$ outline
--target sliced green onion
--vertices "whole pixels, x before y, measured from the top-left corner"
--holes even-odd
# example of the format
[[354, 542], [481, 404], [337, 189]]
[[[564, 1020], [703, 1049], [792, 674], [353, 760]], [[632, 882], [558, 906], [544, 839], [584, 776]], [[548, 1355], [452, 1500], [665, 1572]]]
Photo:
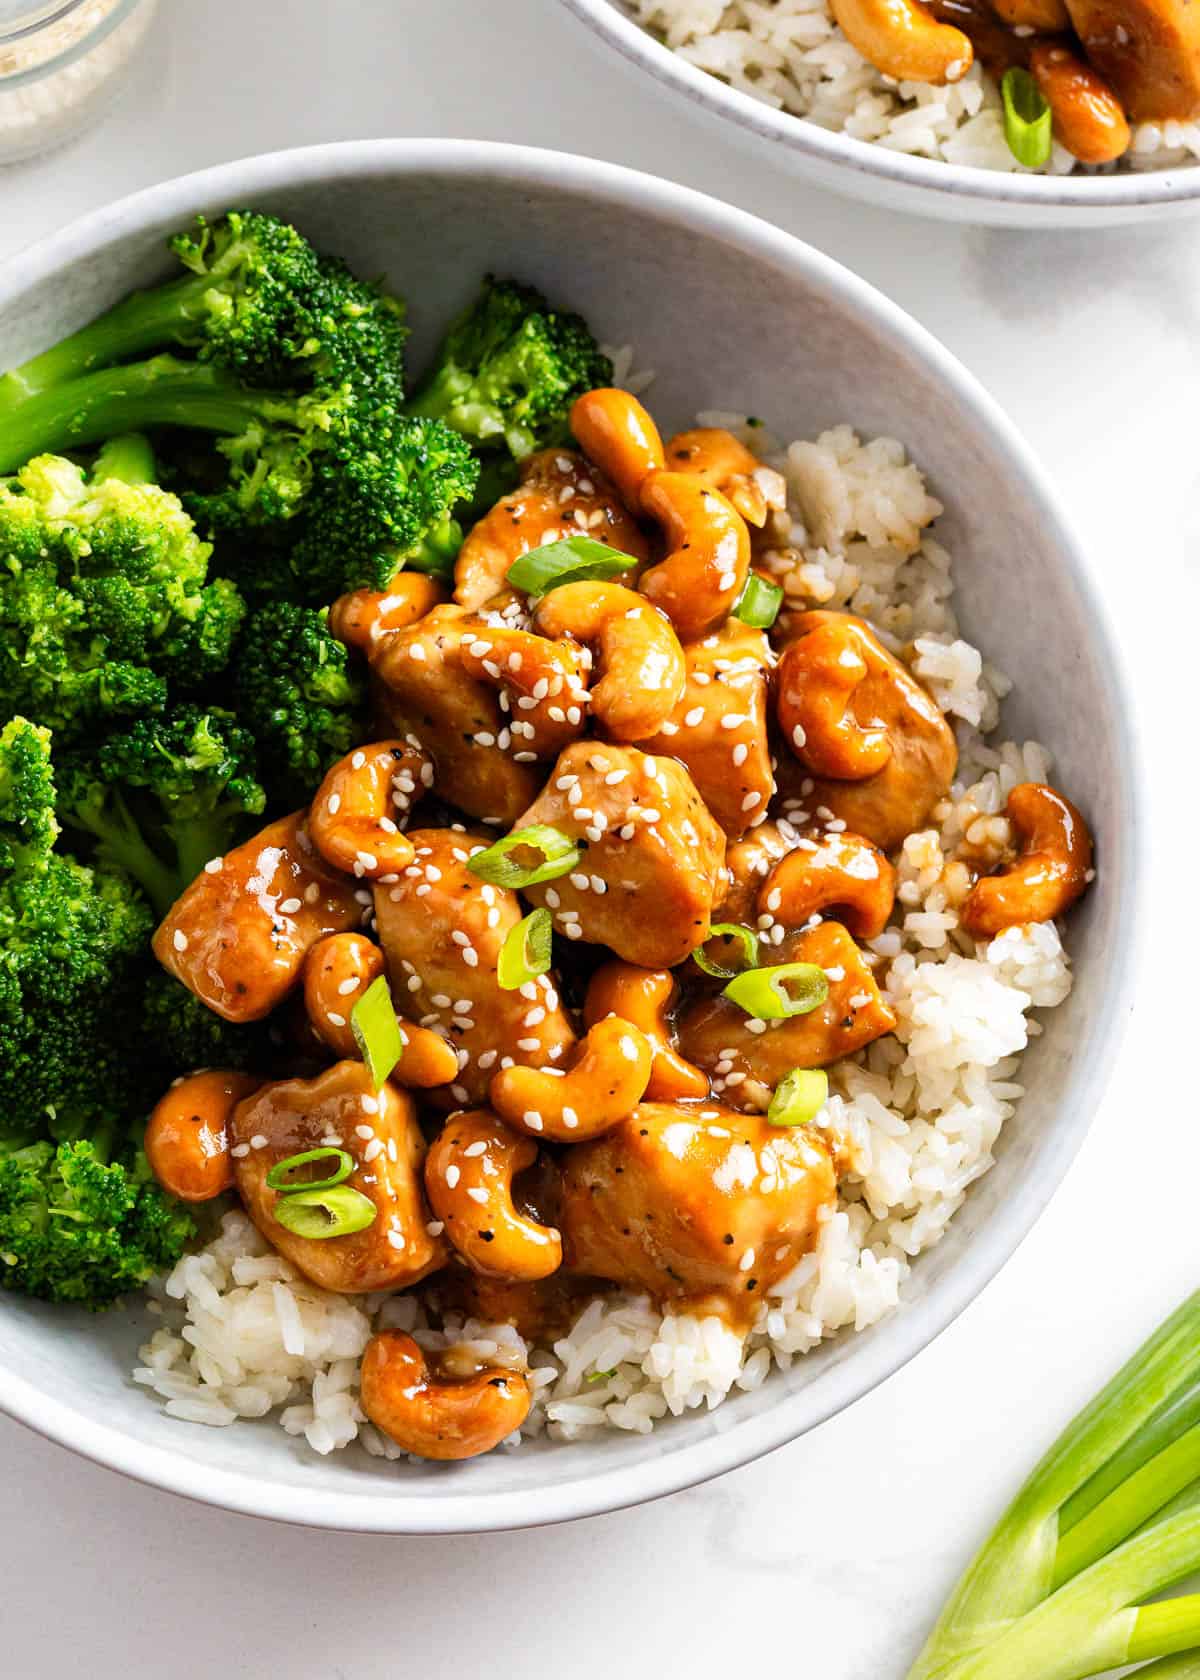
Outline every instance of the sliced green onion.
[[586, 1379], [589, 1384], [598, 1384], [612, 1379], [617, 1373], [617, 1367], [605, 1370], [596, 1370], [589, 1374]]
[[369, 1227], [377, 1217], [377, 1206], [371, 1199], [349, 1185], [341, 1184], [329, 1189], [305, 1189], [285, 1196], [274, 1205], [273, 1214], [276, 1221], [295, 1235], [316, 1240], [345, 1236]]
[[752, 930], [740, 924], [719, 923], [710, 925], [705, 938], [705, 944], [716, 938], [727, 938], [736, 940], [741, 948], [741, 962], [735, 967], [731, 968], [720, 965], [711, 959], [702, 946], [692, 952], [693, 959], [703, 972], [717, 978], [731, 979], [740, 973], [755, 968], [758, 962], [758, 939]]
[[[468, 860], [467, 868], [479, 878], [507, 889], [522, 888], [558, 878], [573, 869], [582, 855], [579, 846], [570, 836], [549, 825], [535, 825], [511, 833]], [[527, 848], [541, 854], [542, 863], [524, 866], [509, 856], [515, 849]]]
[[732, 616], [751, 627], [768, 629], [774, 623], [783, 600], [784, 592], [781, 586], [763, 578], [753, 571], [747, 577], [746, 582], [732, 610]]
[[746, 971], [730, 981], [723, 989], [723, 994], [753, 1017], [764, 1020], [783, 1019], [808, 1013], [820, 1006], [827, 998], [829, 989], [827, 976], [820, 966], [803, 963], [791, 963]]
[[350, 1026], [376, 1091], [380, 1088], [401, 1058], [404, 1044], [386, 977], [379, 975], [356, 1002], [351, 1011]]
[[794, 1068], [777, 1086], [769, 1106], [767, 1116], [768, 1123], [775, 1126], [790, 1127], [810, 1124], [827, 1101], [829, 1087], [827, 1074], [821, 1069]]
[[497, 980], [502, 989], [513, 990], [547, 971], [551, 962], [553, 925], [551, 912], [540, 907], [522, 919], [507, 935], [500, 951], [497, 969]]
[[[284, 1194], [309, 1189], [321, 1190], [333, 1187], [349, 1177], [354, 1168], [353, 1158], [347, 1151], [331, 1146], [324, 1146], [293, 1155], [277, 1163], [267, 1174], [266, 1183], [269, 1188]], [[311, 1178], [295, 1176], [302, 1167], [319, 1162], [328, 1162], [331, 1169], [326, 1175]]]
[[1014, 67], [1005, 72], [1001, 84], [1005, 138], [1010, 150], [1019, 163], [1030, 168], [1039, 168], [1050, 158], [1052, 146], [1052, 115], [1050, 107], [1032, 75], [1024, 68]]
[[507, 580], [512, 587], [532, 596], [540, 596], [565, 583], [584, 580], [612, 578], [636, 567], [638, 563], [635, 558], [593, 538], [574, 536], [544, 544], [521, 555], [508, 569]]

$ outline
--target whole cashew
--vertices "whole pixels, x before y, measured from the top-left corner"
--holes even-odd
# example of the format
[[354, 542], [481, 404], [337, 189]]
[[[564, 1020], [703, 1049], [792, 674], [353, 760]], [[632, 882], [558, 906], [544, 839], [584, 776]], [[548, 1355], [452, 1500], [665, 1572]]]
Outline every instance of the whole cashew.
[[848, 780], [864, 779], [880, 771], [889, 760], [892, 750], [887, 729], [868, 714], [869, 721], [861, 723], [850, 703], [869, 673], [863, 633], [850, 619], [820, 625], [786, 649], [779, 665], [777, 714], [781, 728], [810, 769], [819, 775]]
[[229, 1154], [228, 1123], [236, 1105], [257, 1088], [261, 1081], [244, 1073], [211, 1069], [190, 1075], [174, 1083], [154, 1108], [147, 1124], [143, 1148], [156, 1179], [171, 1194], [187, 1202], [205, 1202], [234, 1188], [233, 1163]]
[[364, 744], [337, 762], [327, 773], [314, 798], [309, 815], [309, 829], [319, 853], [330, 866], [360, 878], [374, 879], [395, 875], [413, 862], [413, 847], [398, 825], [408, 817], [414, 795], [419, 798], [432, 774], [432, 763], [423, 750], [405, 741], [394, 739]]
[[540, 759], [553, 757], [585, 731], [590, 698], [586, 678], [588, 661], [583, 649], [572, 642], [556, 640], [511, 627], [481, 626], [476, 636], [462, 641], [461, 666], [474, 679], [497, 688], [502, 708], [510, 719], [509, 730], [514, 750], [526, 752]]
[[330, 608], [329, 622], [331, 633], [344, 643], [369, 657], [379, 640], [389, 632], [402, 629], [421, 618], [447, 598], [446, 590], [431, 577], [421, 573], [401, 572], [394, 576], [385, 591], [357, 590], [339, 597]]
[[683, 1058], [673, 1044], [668, 1014], [678, 988], [670, 970], [651, 970], [618, 960], [599, 966], [590, 979], [584, 1006], [584, 1023], [593, 1029], [611, 1015], [636, 1026], [648, 1043], [652, 1054], [651, 1072], [643, 1095], [646, 1101], [662, 1102], [707, 1097], [710, 1083], [706, 1074]]
[[537, 1068], [513, 1066], [494, 1075], [489, 1093], [492, 1106], [514, 1130], [559, 1143], [583, 1142], [612, 1128], [628, 1115], [645, 1094], [651, 1076], [653, 1056], [651, 1043], [634, 1025], [614, 1016], [593, 1024], [579, 1044], [574, 1062], [563, 1075]]
[[669, 551], [664, 559], [644, 573], [639, 584], [645, 596], [667, 614], [685, 643], [707, 635], [727, 618], [745, 584], [750, 562], [750, 543], [746, 522], [724, 495], [687, 474], [662, 471], [650, 476], [643, 484], [640, 503], [644, 512], [662, 525]]
[[597, 723], [611, 739], [632, 743], [654, 735], [671, 713], [684, 690], [686, 674], [683, 652], [671, 623], [639, 594], [611, 581], [577, 581], [553, 589], [538, 602], [533, 615], [534, 625], [542, 635], [556, 640], [568, 637], [595, 650], [600, 676], [591, 691], [591, 710]]
[[570, 419], [571, 429], [588, 459], [600, 467], [615, 484], [626, 506], [633, 510], [639, 507], [642, 484], [649, 474], [664, 469], [665, 459], [661, 437], [654, 422], [641, 403], [629, 393], [615, 388], [597, 388], [583, 394], [573, 404]]
[[941, 84], [958, 82], [970, 70], [974, 55], [971, 42], [964, 33], [951, 25], [940, 23], [920, 0], [831, 0], [834, 17], [847, 39], [878, 71], [897, 80]]
[[323, 936], [360, 925], [369, 906], [355, 895], [367, 891], [328, 869], [305, 828], [305, 813], [298, 812], [275, 822], [221, 858], [212, 859], [171, 908], [155, 934], [152, 946], [160, 963], [214, 1011], [232, 1022], [260, 1020], [274, 1009], [298, 981], [307, 952]]
[[1093, 851], [1089, 829], [1079, 810], [1047, 784], [1023, 783], [1011, 789], [1005, 811], [1020, 841], [1017, 860], [999, 873], [982, 879], [971, 889], [961, 912], [962, 925], [974, 938], [990, 938], [1011, 926], [1048, 921], [1062, 914], [1084, 891], [1091, 874]]
[[638, 563], [646, 558], [646, 540], [599, 469], [571, 451], [555, 448], [530, 456], [522, 465], [520, 487], [502, 498], [470, 531], [457, 557], [455, 568], [455, 600], [474, 611], [492, 602], [507, 589], [507, 573], [513, 562], [530, 549], [572, 536], [585, 535], [632, 556]]
[[1127, 152], [1131, 139], [1130, 125], [1120, 101], [1110, 85], [1080, 57], [1062, 45], [1044, 44], [1034, 47], [1029, 58], [1030, 71], [1052, 111], [1053, 134], [1062, 146], [1082, 163], [1096, 165], [1113, 161]]
[[812, 838], [802, 838], [796, 848], [775, 865], [758, 894], [757, 911], [791, 928], [804, 926], [814, 914], [834, 908], [857, 940], [868, 941], [882, 933], [893, 910], [897, 873], [882, 852], [868, 840], [851, 833], [826, 832]]
[[446, 1238], [471, 1269], [488, 1276], [533, 1280], [549, 1276], [562, 1265], [562, 1246], [559, 1232], [518, 1210], [513, 1197], [513, 1178], [533, 1165], [539, 1152], [530, 1140], [513, 1132], [489, 1110], [479, 1109], [453, 1114], [431, 1147], [425, 1163], [426, 1192], [437, 1218], [444, 1223]]
[[[357, 1059], [361, 1054], [350, 1023], [352, 1007], [368, 986], [386, 970], [383, 951], [362, 933], [343, 933], [320, 941], [309, 953], [304, 970], [304, 991], [308, 1020], [316, 1033], [340, 1058]], [[403, 1021], [399, 1029], [404, 1053], [389, 1077], [392, 1083], [411, 1089], [425, 1089], [450, 1084], [457, 1077], [458, 1059], [454, 1048], [439, 1032]]]
[[666, 464], [671, 471], [686, 473], [724, 494], [747, 523], [757, 528], [765, 526], [770, 510], [782, 508], [786, 500], [786, 485], [781, 475], [763, 467], [751, 451], [728, 431], [720, 428], [697, 428], [677, 433], [665, 446]]
[[531, 1405], [531, 1391], [524, 1375], [498, 1366], [485, 1366], [469, 1377], [444, 1377], [431, 1371], [425, 1355], [410, 1335], [389, 1329], [378, 1333], [369, 1341], [362, 1360], [360, 1399], [367, 1418], [407, 1452], [422, 1458], [444, 1461], [464, 1460], [491, 1450], [523, 1424]]

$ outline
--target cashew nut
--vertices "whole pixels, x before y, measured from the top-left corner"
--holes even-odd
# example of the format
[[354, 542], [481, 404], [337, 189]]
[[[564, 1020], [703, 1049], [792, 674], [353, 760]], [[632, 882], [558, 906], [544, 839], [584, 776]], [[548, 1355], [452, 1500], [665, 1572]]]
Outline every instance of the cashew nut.
[[614, 483], [627, 507], [638, 509], [643, 482], [650, 473], [664, 469], [665, 459], [661, 437], [653, 420], [639, 401], [628, 392], [613, 388], [597, 388], [583, 394], [573, 404], [570, 419], [571, 429], [588, 459], [601, 468]]
[[403, 1332], [388, 1330], [377, 1333], [368, 1343], [362, 1360], [360, 1398], [366, 1417], [407, 1452], [422, 1458], [444, 1461], [464, 1460], [491, 1450], [523, 1424], [531, 1405], [531, 1391], [524, 1375], [499, 1366], [483, 1366], [473, 1376], [447, 1377], [431, 1370], [424, 1353], [415, 1341]]
[[549, 1276], [562, 1265], [562, 1246], [559, 1232], [519, 1210], [514, 1201], [513, 1180], [537, 1161], [537, 1146], [527, 1138], [515, 1134], [487, 1108], [453, 1114], [431, 1147], [425, 1165], [426, 1192], [436, 1217], [444, 1223], [446, 1238], [471, 1269], [488, 1276], [533, 1280]]
[[920, 826], [950, 785], [957, 762], [956, 739], [932, 697], [860, 619], [846, 613], [815, 611], [792, 616], [787, 632], [796, 638], [785, 647], [777, 671], [776, 711], [785, 739], [804, 773], [789, 776], [787, 759], [781, 756], [777, 777], [788, 819], [800, 826], [826, 811], [887, 852]]
[[687, 474], [663, 471], [650, 476], [643, 484], [640, 501], [644, 512], [662, 525], [669, 551], [664, 559], [644, 573], [639, 584], [645, 596], [667, 614], [684, 642], [695, 640], [715, 629], [728, 617], [745, 583], [750, 563], [750, 541], [745, 521], [724, 495]]
[[498, 689], [501, 708], [510, 720], [508, 728], [512, 751], [523, 751], [540, 759], [555, 757], [569, 742], [583, 735], [589, 702], [586, 676], [591, 657], [571, 641], [547, 640], [545, 636], [505, 626], [481, 626], [473, 638], [464, 638], [461, 648], [462, 669], [476, 680]]
[[775, 865], [758, 894], [757, 911], [790, 928], [802, 927], [816, 913], [834, 909], [854, 936], [863, 941], [878, 937], [886, 927], [895, 900], [896, 872], [881, 850], [859, 835], [829, 831], [800, 839], [796, 848]]
[[878, 71], [897, 80], [941, 84], [958, 82], [970, 70], [974, 55], [971, 42], [964, 33], [951, 25], [940, 23], [920, 0], [831, 0], [834, 17], [847, 39]]
[[396, 874], [413, 862], [413, 848], [397, 822], [407, 819], [414, 794], [419, 798], [433, 772], [430, 760], [421, 748], [397, 739], [368, 743], [339, 760], [327, 773], [316, 794], [309, 812], [309, 829], [316, 847], [329, 866], [360, 878], [376, 879]]
[[697, 428], [677, 433], [665, 446], [666, 465], [672, 471], [689, 474], [724, 494], [747, 523], [757, 528], [765, 526], [770, 510], [785, 507], [786, 485], [781, 475], [763, 466], [747, 447], [726, 430], [718, 428]]
[[1053, 134], [1062, 146], [1082, 163], [1096, 165], [1113, 161], [1127, 152], [1131, 139], [1130, 125], [1120, 101], [1108, 83], [1081, 58], [1064, 46], [1044, 43], [1032, 49], [1029, 60], [1030, 71], [1052, 111]]
[[644, 1094], [645, 1101], [663, 1102], [707, 1097], [709, 1089], [708, 1075], [684, 1059], [674, 1047], [668, 1015], [678, 988], [669, 970], [651, 970], [618, 960], [599, 967], [591, 976], [584, 1005], [584, 1021], [591, 1029], [611, 1015], [636, 1026], [650, 1046], [653, 1061]]
[[153, 948], [160, 963], [214, 1011], [232, 1022], [254, 1021], [271, 1013], [298, 980], [307, 951], [322, 937], [360, 925], [367, 907], [357, 897], [354, 883], [330, 871], [312, 844], [302, 812], [275, 821], [246, 843], [211, 861], [175, 903], [154, 936]]
[[[383, 953], [372, 941], [359, 933], [344, 933], [322, 940], [308, 954], [304, 974], [304, 996], [309, 1022], [317, 1034], [339, 1057], [351, 1059], [361, 1055], [349, 1021], [357, 997], [386, 969]], [[390, 1076], [392, 1083], [415, 1090], [450, 1084], [457, 1076], [458, 1060], [453, 1046], [435, 1030], [403, 1022], [399, 1028], [404, 1053]]]
[[507, 570], [522, 554], [543, 544], [582, 534], [632, 556], [637, 562], [646, 558], [646, 540], [599, 469], [568, 450], [553, 448], [528, 457], [522, 465], [520, 487], [500, 500], [469, 532], [455, 564], [455, 600], [473, 611], [491, 603], [507, 589]]
[[[444, 1264], [447, 1253], [424, 1199], [421, 1174], [425, 1145], [413, 1099], [387, 1081], [377, 1091], [362, 1061], [342, 1060], [310, 1080], [298, 1078], [268, 1084], [236, 1106], [228, 1128], [238, 1191], [249, 1215], [266, 1240], [315, 1283], [334, 1292], [356, 1294], [411, 1285]], [[271, 1168], [288, 1157], [323, 1146], [340, 1148], [351, 1155], [355, 1168], [345, 1183], [375, 1204], [376, 1216], [369, 1225], [344, 1235], [318, 1238], [296, 1234], [274, 1217], [281, 1195], [266, 1183]]]
[[421, 573], [401, 572], [394, 576], [385, 591], [357, 590], [337, 598], [330, 609], [329, 624], [332, 634], [344, 643], [369, 657], [381, 638], [418, 620], [447, 598], [445, 589], [431, 577]]
[[600, 677], [591, 690], [591, 708], [596, 722], [614, 741], [633, 742], [653, 736], [668, 718], [684, 690], [686, 675], [683, 651], [671, 623], [639, 594], [613, 582], [577, 581], [552, 590], [540, 600], [533, 614], [534, 625], [542, 635], [553, 639], [570, 638], [595, 650]]
[[1005, 811], [1020, 841], [1017, 859], [997, 874], [983, 878], [971, 889], [961, 912], [962, 926], [975, 938], [990, 938], [1011, 926], [1048, 921], [1062, 914], [1084, 891], [1091, 874], [1093, 851], [1089, 829], [1079, 810], [1047, 784], [1023, 783], [1011, 789]]
[[234, 1176], [227, 1129], [234, 1107], [260, 1085], [261, 1080], [243, 1073], [220, 1070], [205, 1070], [176, 1081], [154, 1107], [145, 1130], [144, 1149], [150, 1166], [160, 1184], [171, 1194], [187, 1202], [205, 1202], [233, 1188]]
[[654, 1050], [645, 1036], [628, 1021], [612, 1016], [593, 1024], [580, 1043], [573, 1063], [565, 1073], [515, 1065], [496, 1074], [490, 1085], [490, 1101], [497, 1112], [514, 1130], [561, 1143], [578, 1143], [604, 1133], [628, 1115], [645, 1094], [651, 1075]]

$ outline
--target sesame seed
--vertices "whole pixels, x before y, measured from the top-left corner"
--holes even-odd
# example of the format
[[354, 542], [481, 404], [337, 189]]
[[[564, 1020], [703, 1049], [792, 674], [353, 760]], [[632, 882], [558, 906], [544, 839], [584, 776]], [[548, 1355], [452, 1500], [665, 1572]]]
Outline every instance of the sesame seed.
[[436, 1220], [427, 1223], [425, 1228], [428, 1234], [432, 1237], [440, 1236], [444, 1230], [444, 1222]]
[[761, 794], [756, 791], [752, 791], [743, 798], [741, 809], [746, 812], [752, 810], [761, 802]]
[[478, 1204], [486, 1204], [489, 1198], [487, 1190], [478, 1186], [474, 1186], [467, 1189], [467, 1196]]
[[519, 1050], [526, 1053], [536, 1051], [540, 1046], [540, 1040], [536, 1037], [524, 1037], [517, 1040], [516, 1047]]
[[338, 984], [337, 990], [339, 995], [346, 996], [358, 989], [361, 984], [361, 978], [357, 977], [349, 977]]
[[447, 1187], [452, 1189], [456, 1187], [461, 1176], [459, 1166], [452, 1164], [446, 1168], [445, 1175], [445, 1180]]
[[250, 1148], [249, 1144], [243, 1143], [233, 1147], [230, 1151], [231, 1156], [239, 1159], [243, 1158], [249, 1154]]
[[528, 1110], [523, 1113], [523, 1123], [531, 1130], [538, 1132], [542, 1131], [544, 1123], [541, 1114], [535, 1110]]
[[421, 989], [422, 982], [420, 976], [414, 974], [408, 978], [406, 984], [409, 991], [415, 993]]
[[250, 1140], [250, 1147], [256, 1150], [261, 1149], [266, 1147], [268, 1143], [267, 1137], [261, 1133], [257, 1133], [252, 1136]]
[[330, 815], [336, 815], [340, 809], [341, 803], [341, 796], [335, 792], [330, 797], [327, 803], [327, 807]]
[[486, 1152], [487, 1144], [485, 1140], [480, 1139], [469, 1145], [463, 1152], [466, 1157], [473, 1158], [481, 1156]]
[[346, 1026], [346, 1017], [339, 1013], [332, 1011], [326, 1011], [326, 1018], [329, 1023], [334, 1026], [340, 1028]]
[[733, 748], [732, 755], [732, 761], [735, 767], [740, 767], [745, 761], [748, 755], [749, 749], [747, 743], [739, 743]]
[[185, 934], [181, 930], [176, 929], [173, 934], [172, 944], [175, 950], [182, 953], [188, 949], [188, 940]]
[[213, 874], [220, 872], [223, 866], [223, 858], [218, 856], [209, 860], [204, 867], [206, 873]]
[[569, 1129], [575, 1129], [579, 1123], [577, 1112], [572, 1108], [568, 1106], [564, 1106], [562, 1110], [562, 1116], [564, 1125]]

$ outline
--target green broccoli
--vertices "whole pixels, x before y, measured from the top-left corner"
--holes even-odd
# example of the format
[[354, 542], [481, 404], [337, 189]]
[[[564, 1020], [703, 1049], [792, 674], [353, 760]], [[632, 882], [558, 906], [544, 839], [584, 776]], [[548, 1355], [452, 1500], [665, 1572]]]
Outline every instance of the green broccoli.
[[392, 380], [398, 397], [406, 335], [403, 304], [353, 276], [340, 260], [320, 255], [294, 227], [261, 212], [231, 211], [212, 224], [200, 217], [192, 228], [168, 242], [186, 272], [156, 288], [132, 294], [80, 331], [0, 378], [0, 413], [87, 372], [177, 346], [193, 351], [198, 358], [232, 370], [248, 383], [282, 387], [308, 383], [315, 374], [328, 383]]
[[0, 1284], [12, 1290], [59, 1303], [75, 1303], [98, 1311], [175, 1263], [196, 1230], [190, 1211], [158, 1188], [141, 1153], [109, 1163], [103, 1150], [88, 1141], [55, 1145], [43, 1140], [0, 1157]]
[[269, 1039], [270, 1026], [262, 1022], [235, 1024], [222, 1019], [185, 986], [155, 966], [147, 976], [140, 1014], [140, 1025], [147, 1054], [162, 1071], [160, 1083], [164, 1088], [178, 1073], [209, 1067], [261, 1072], [277, 1058]]
[[93, 837], [99, 862], [122, 869], [139, 883], [161, 916], [210, 858], [223, 853], [237, 839], [241, 817], [262, 814], [267, 798], [258, 778], [254, 735], [240, 725], [231, 712], [184, 703], [161, 716], [137, 720], [127, 728], [64, 755], [59, 768], [61, 820]]
[[153, 484], [154, 459], [143, 439], [115, 438], [101, 452], [90, 474], [63, 457], [46, 453], [31, 460], [0, 487], [0, 712], [31, 714], [66, 738], [91, 733], [98, 720], [157, 712], [166, 702], [168, 680], [197, 685], [225, 665], [246, 608], [236, 587], [226, 579], [207, 581], [210, 546], [200, 540], [177, 498]]
[[272, 801], [292, 808], [308, 803], [328, 767], [364, 737], [365, 683], [352, 664], [348, 649], [327, 628], [328, 611], [281, 602], [261, 607], [250, 615], [239, 644], [234, 681], [234, 705], [240, 721], [257, 738], [262, 777]]
[[16, 717], [0, 733], [0, 1138], [25, 1143], [49, 1132], [60, 1139], [123, 1126], [130, 1102], [138, 1101], [139, 1064], [132, 1048], [153, 917], [130, 879], [104, 868], [92, 869], [55, 850], [54, 790], [48, 731]]
[[407, 413], [441, 420], [486, 452], [505, 450], [516, 462], [535, 450], [567, 441], [570, 405], [583, 391], [612, 382], [612, 367], [580, 316], [550, 309], [539, 293], [517, 283], [488, 277], [481, 297], [448, 328], [430, 371], [406, 405]]

